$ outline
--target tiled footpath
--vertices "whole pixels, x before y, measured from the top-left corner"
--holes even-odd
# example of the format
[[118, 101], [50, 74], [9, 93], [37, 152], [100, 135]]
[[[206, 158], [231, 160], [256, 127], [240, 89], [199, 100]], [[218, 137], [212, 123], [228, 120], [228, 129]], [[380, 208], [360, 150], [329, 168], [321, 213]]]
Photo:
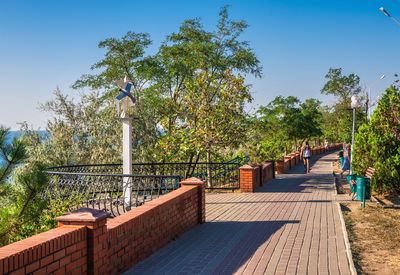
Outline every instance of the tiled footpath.
[[126, 273], [129, 274], [351, 274], [345, 246], [345, 238], [343, 234], [339, 211], [335, 198], [331, 164], [335, 154], [330, 154], [313, 161], [310, 174], [304, 174], [300, 165], [289, 174], [281, 175], [266, 184], [255, 193], [241, 193], [207, 194], [206, 203], [207, 223], [200, 225], [181, 236]]

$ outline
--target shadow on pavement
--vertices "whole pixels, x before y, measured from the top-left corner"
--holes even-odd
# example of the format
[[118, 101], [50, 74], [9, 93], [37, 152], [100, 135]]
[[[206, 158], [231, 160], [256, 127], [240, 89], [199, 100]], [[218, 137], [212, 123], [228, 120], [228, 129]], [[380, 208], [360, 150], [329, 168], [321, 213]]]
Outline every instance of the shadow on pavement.
[[232, 274], [237, 270], [251, 258], [259, 247], [266, 242], [279, 230], [289, 223], [298, 223], [299, 221], [279, 220], [277, 221], [225, 222], [210, 222], [196, 227], [143, 261], [138, 264], [125, 274], [196, 274], [200, 273], [207, 274]]
[[251, 203], [252, 204], [256, 204], [261, 203], [259, 204], [272, 203], [292, 203], [305, 202], [309, 202], [324, 203], [333, 202], [330, 200], [304, 200], [300, 201], [296, 200], [285, 201], [277, 200], [278, 201], [272, 200], [267, 201], [263, 200], [265, 201], [233, 201], [223, 202], [225, 201], [219, 202], [208, 202], [205, 204], [209, 205], [213, 205], [224, 204], [222, 205], [231, 204], [247, 204]]

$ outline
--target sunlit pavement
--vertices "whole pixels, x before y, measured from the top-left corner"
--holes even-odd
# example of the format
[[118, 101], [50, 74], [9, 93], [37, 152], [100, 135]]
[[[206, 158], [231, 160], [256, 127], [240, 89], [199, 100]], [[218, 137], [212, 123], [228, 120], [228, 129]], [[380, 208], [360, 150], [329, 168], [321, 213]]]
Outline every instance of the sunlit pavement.
[[313, 161], [311, 173], [303, 174], [303, 167], [299, 165], [288, 174], [280, 175], [274, 180], [267, 183], [255, 193], [239, 193], [207, 194], [206, 201], [207, 223], [198, 226], [186, 233], [131, 269], [127, 274], [270, 274], [351, 274], [345, 247], [345, 241], [335, 196], [331, 164], [335, 154], [330, 154]]

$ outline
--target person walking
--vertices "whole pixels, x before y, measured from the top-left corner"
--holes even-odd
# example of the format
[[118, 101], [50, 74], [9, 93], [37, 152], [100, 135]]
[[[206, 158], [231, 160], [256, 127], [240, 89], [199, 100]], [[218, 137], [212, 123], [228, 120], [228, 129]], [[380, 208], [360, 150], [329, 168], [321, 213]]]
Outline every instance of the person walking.
[[303, 160], [304, 167], [305, 173], [309, 173], [310, 171], [310, 165], [309, 163], [311, 155], [311, 148], [308, 142], [309, 141], [306, 141], [305, 146], [303, 146], [301, 150], [301, 154], [300, 154]]

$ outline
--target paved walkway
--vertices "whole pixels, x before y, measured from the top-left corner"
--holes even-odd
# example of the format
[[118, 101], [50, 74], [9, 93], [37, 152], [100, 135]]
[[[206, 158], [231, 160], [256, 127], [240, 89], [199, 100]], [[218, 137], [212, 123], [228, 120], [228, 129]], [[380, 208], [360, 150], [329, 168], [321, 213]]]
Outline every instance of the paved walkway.
[[144, 261], [135, 266], [126, 274], [292, 274], [351, 274], [345, 247], [345, 242], [333, 185], [331, 162], [335, 155], [331, 154], [312, 162], [311, 174], [303, 174], [300, 165], [289, 174], [281, 175], [261, 188], [255, 193], [207, 194], [206, 201], [207, 223], [196, 227], [169, 244]]

